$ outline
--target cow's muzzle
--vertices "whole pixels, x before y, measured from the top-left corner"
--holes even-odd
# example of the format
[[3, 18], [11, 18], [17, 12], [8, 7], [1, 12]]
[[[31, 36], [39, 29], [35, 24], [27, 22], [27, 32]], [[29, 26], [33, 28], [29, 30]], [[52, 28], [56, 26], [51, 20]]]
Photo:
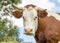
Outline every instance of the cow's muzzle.
[[28, 29], [24, 29], [24, 34], [29, 35], [33, 35], [33, 29], [29, 28]]

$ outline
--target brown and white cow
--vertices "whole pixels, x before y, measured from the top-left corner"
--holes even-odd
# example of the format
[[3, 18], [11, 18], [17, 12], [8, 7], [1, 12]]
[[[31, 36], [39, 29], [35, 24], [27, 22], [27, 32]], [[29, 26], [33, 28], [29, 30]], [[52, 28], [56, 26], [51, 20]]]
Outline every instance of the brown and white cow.
[[15, 11], [13, 12], [13, 16], [17, 17], [15, 18], [20, 18], [22, 15], [23, 19], [24, 25], [23, 23], [24, 27], [24, 33], [30, 35], [34, 35], [35, 38], [37, 43], [58, 43], [58, 42], [60, 39], [60, 16], [57, 14], [53, 12], [49, 11], [45, 9], [39, 8], [34, 5], [33, 5], [29, 4], [31, 5], [27, 5], [23, 8], [22, 12], [20, 11]]

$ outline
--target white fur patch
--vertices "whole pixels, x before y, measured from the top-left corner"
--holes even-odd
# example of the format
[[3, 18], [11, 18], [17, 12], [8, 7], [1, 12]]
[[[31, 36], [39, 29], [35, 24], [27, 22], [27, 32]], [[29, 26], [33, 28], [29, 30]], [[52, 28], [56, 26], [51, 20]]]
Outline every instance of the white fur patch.
[[52, 16], [56, 18], [56, 19], [60, 21], [60, 15], [59, 15], [56, 13], [51, 11], [47, 11], [48, 13], [47, 17], [48, 16]]

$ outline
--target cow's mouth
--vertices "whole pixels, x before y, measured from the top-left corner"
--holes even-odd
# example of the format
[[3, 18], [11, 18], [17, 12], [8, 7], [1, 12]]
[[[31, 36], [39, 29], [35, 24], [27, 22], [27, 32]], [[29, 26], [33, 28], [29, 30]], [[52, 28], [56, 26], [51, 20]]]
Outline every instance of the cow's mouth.
[[26, 35], [35, 35], [32, 33], [23, 33]]

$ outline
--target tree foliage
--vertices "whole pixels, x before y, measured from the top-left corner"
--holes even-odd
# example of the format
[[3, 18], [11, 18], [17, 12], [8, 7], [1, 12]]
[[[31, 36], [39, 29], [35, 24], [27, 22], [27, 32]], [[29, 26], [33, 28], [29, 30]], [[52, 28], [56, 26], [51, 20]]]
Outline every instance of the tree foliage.
[[0, 0], [0, 3], [3, 5], [14, 4], [20, 4], [21, 2], [21, 0]]
[[[0, 19], [0, 42], [3, 41], [8, 41], [14, 39], [16, 36], [17, 38], [18, 32], [18, 30], [16, 26], [13, 26], [12, 22], [8, 20], [7, 19], [6, 17], [5, 19], [1, 20], [3, 19]], [[9, 23], [8, 25], [7, 27], [7, 23]], [[14, 37], [13, 38], [13, 36], [14, 36]]]
[[4, 41], [4, 42], [8, 43], [8, 41], [16, 41], [20, 42], [21, 41], [18, 37], [18, 33], [19, 35], [17, 26], [14, 26], [12, 22], [13, 21], [9, 21], [8, 18], [6, 18], [2, 19], [3, 16], [10, 16], [11, 18], [11, 14], [14, 9], [15, 8], [11, 5], [18, 5], [16, 4], [21, 3], [21, 0], [0, 0], [0, 12], [3, 12], [1, 13], [0, 14], [0, 42]]

